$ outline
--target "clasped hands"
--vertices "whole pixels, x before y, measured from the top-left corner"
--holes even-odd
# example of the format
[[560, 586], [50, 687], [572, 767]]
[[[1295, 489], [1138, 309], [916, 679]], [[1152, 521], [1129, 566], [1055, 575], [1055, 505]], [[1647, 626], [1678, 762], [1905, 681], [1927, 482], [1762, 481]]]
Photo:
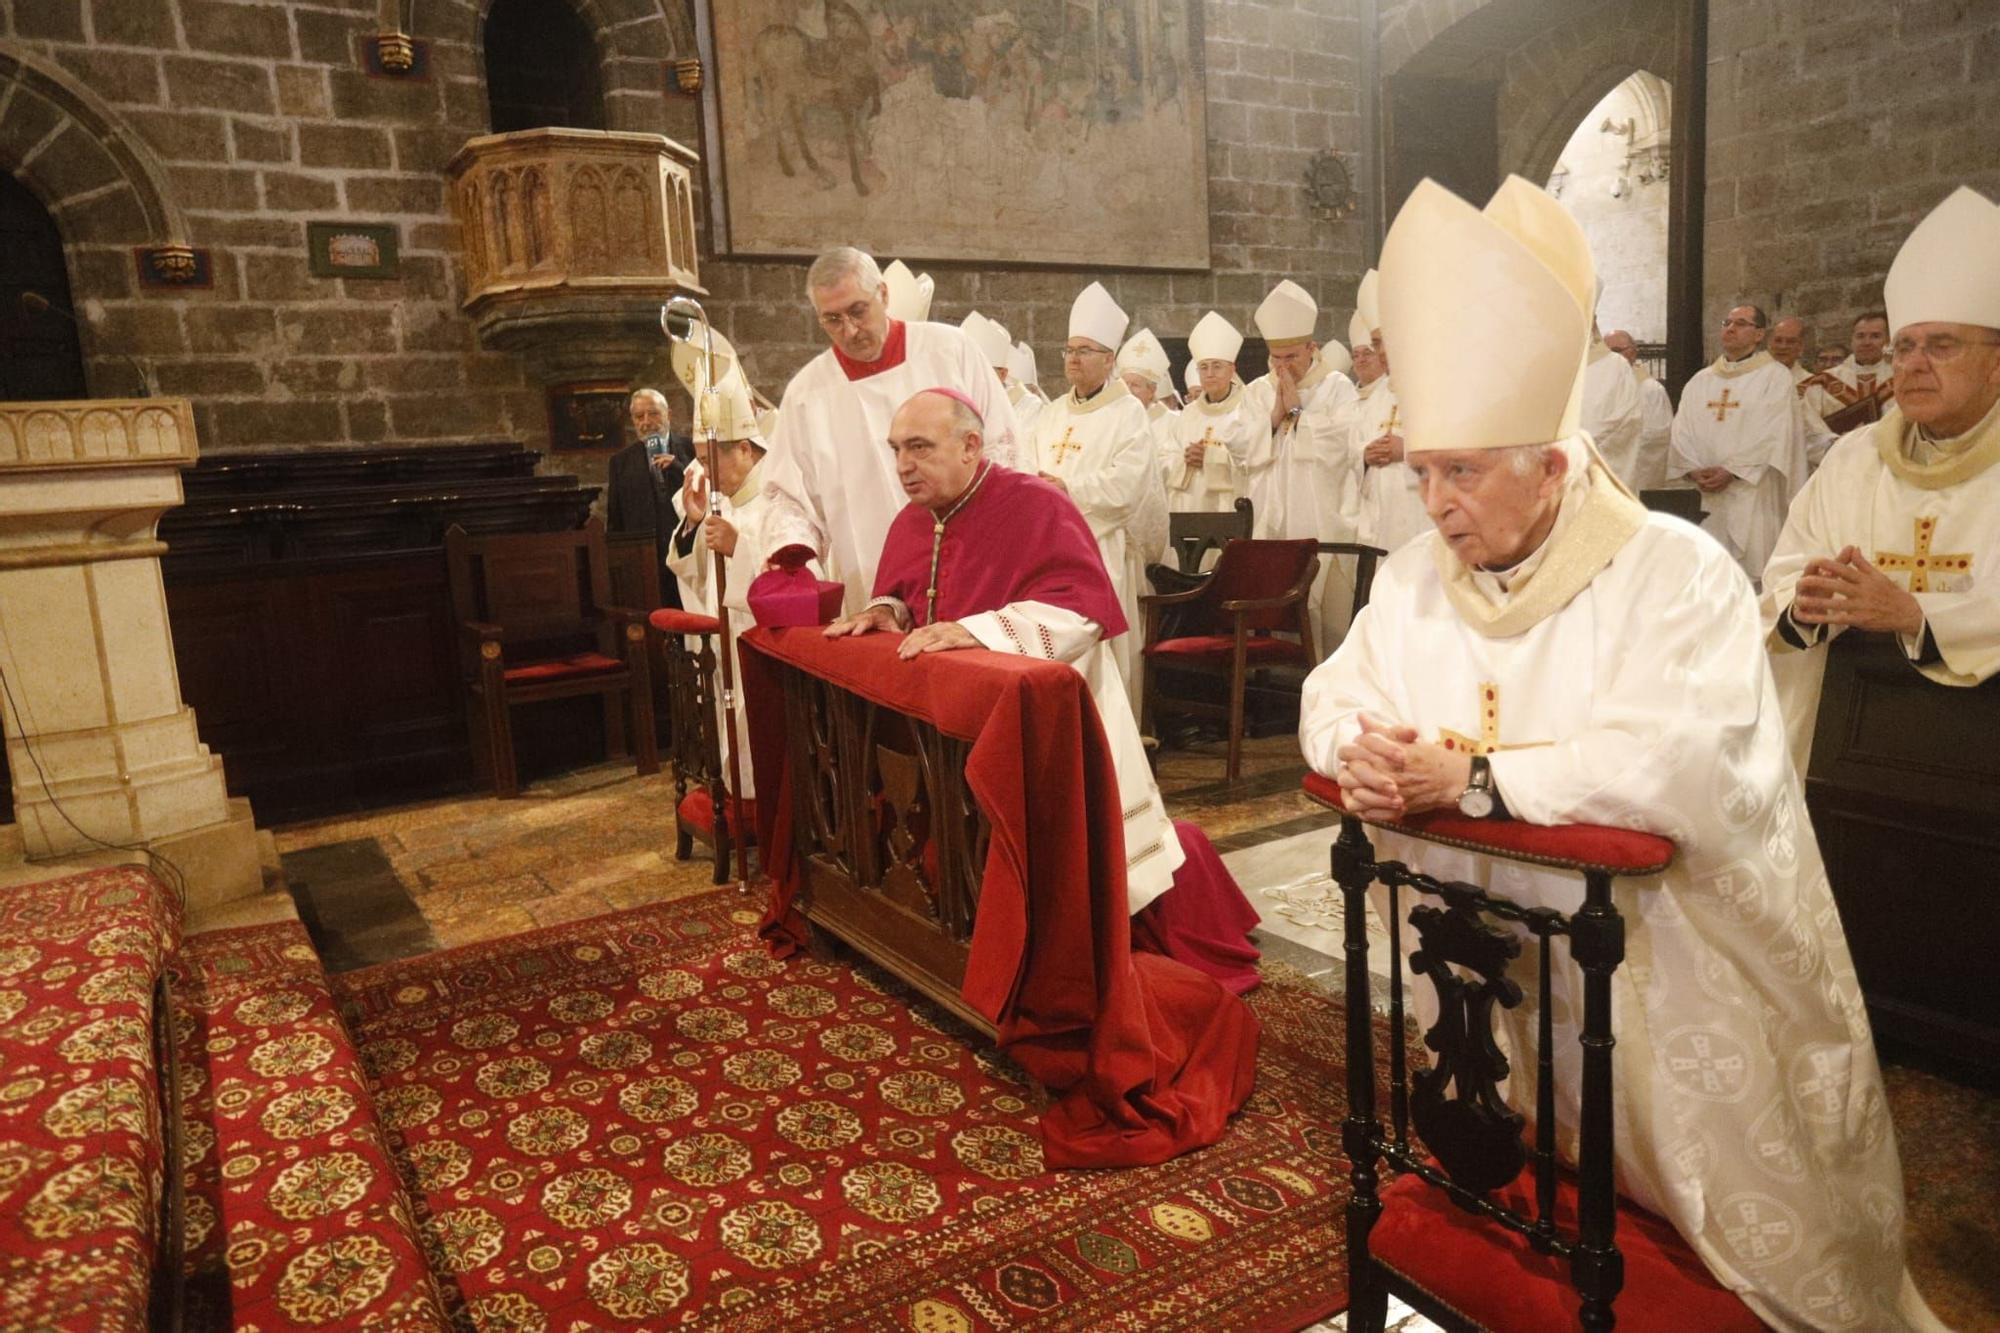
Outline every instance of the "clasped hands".
[[1402, 460], [1404, 456], [1403, 438], [1398, 434], [1384, 434], [1369, 443], [1364, 449], [1364, 463], [1368, 466], [1382, 466]]
[[1360, 818], [1392, 823], [1412, 814], [1455, 805], [1471, 780], [1471, 757], [1466, 752], [1419, 740], [1415, 728], [1384, 723], [1363, 713], [1360, 733], [1355, 740], [1338, 748], [1335, 778], [1347, 809]]
[[1832, 558], [1816, 557], [1809, 560], [1796, 588], [1791, 609], [1792, 620], [1801, 625], [1821, 624], [1895, 633], [1913, 637], [1924, 631], [1924, 612], [1915, 597], [1870, 563], [1857, 548], [1849, 545]]
[[1733, 473], [1726, 467], [1696, 468], [1687, 475], [1702, 493], [1714, 493], [1723, 490], [1736, 479]]
[[[980, 647], [978, 640], [957, 621], [944, 621], [913, 630], [897, 649], [899, 659], [908, 660], [925, 653]], [[877, 605], [835, 621], [824, 629], [825, 637], [859, 636], [874, 632], [892, 632], [899, 628], [894, 612], [887, 606]]]

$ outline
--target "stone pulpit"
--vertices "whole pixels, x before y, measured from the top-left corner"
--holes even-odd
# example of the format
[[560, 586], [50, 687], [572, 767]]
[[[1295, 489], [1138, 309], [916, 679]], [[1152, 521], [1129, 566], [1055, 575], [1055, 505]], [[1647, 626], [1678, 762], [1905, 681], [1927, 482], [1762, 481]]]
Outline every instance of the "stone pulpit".
[[157, 527], [161, 514], [182, 502], [181, 473], [198, 455], [191, 405], [185, 398], [0, 403], [0, 670], [7, 688], [0, 698], [17, 822], [28, 859], [39, 863], [88, 856], [114, 848], [152, 851], [172, 862], [185, 878], [191, 912], [256, 893], [263, 887], [256, 832], [248, 804], [227, 795], [222, 761], [198, 740], [195, 713], [182, 702], [163, 588]]

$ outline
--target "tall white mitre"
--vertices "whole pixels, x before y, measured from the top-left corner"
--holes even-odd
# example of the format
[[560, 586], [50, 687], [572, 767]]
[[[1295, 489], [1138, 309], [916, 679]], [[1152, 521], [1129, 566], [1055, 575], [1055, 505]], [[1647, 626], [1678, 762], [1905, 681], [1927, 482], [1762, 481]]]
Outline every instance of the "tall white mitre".
[[737, 367], [697, 400], [696, 423], [697, 434], [705, 436], [712, 429], [715, 440], [723, 441], [750, 440], [763, 447], [766, 443], [749, 386]]
[[928, 273], [917, 275], [900, 259], [889, 264], [882, 272], [884, 282], [888, 289], [888, 312], [891, 317], [906, 322], [921, 322], [928, 319], [935, 285], [933, 278]]
[[1196, 388], [1199, 383], [1199, 377], [1195, 367], [1202, 360], [1236, 361], [1245, 336], [1223, 316], [1212, 310], [1204, 314], [1189, 334], [1188, 346], [1191, 359], [1189, 370], [1189, 388]]
[[1556, 221], [1510, 190], [1518, 178], [1510, 178], [1484, 214], [1429, 178], [1420, 183], [1398, 214], [1383, 245], [1377, 300], [1383, 328], [1393, 331], [1396, 389], [1403, 416], [1402, 432], [1407, 452], [1500, 448], [1560, 441], [1578, 432], [1578, 387], [1591, 324], [1585, 309], [1595, 275], [1580, 228], [1566, 244]]
[[961, 323], [961, 328], [972, 340], [995, 369], [1007, 369], [1014, 349], [1006, 329], [997, 322], [975, 310], [967, 315]]
[[1136, 372], [1148, 377], [1157, 385], [1168, 378], [1171, 368], [1170, 361], [1163, 345], [1150, 328], [1142, 328], [1128, 339], [1119, 351], [1116, 362], [1116, 369], [1119, 373]]
[[1583, 312], [1585, 335], [1579, 354], [1578, 374], [1572, 389], [1571, 418], [1580, 424], [1583, 387], [1583, 368], [1588, 365], [1596, 306], [1602, 290], [1586, 234], [1569, 210], [1547, 191], [1516, 175], [1510, 175], [1486, 205], [1485, 214], [1524, 244], [1563, 282]]
[[1349, 327], [1350, 338], [1349, 342], [1351, 347], [1358, 347], [1372, 343], [1372, 330], [1358, 309], [1350, 318]]
[[1032, 347], [1025, 340], [1016, 342], [1008, 362], [1010, 379], [1026, 388], [1035, 388], [1038, 384], [1038, 371]]
[[1910, 233], [1892, 264], [1884, 285], [1885, 303], [1893, 332], [1917, 323], [1960, 323], [2000, 330], [2000, 207], [1969, 187], [1961, 186], [1945, 199]]
[[1197, 394], [1202, 391], [1198, 367], [1198, 359], [1191, 359], [1184, 369], [1183, 380], [1186, 388], [1190, 395]]
[[670, 350], [671, 364], [676, 377], [693, 399], [698, 396], [711, 384], [719, 385], [733, 373], [741, 377], [740, 358], [727, 336], [711, 328], [706, 331], [694, 330], [691, 339], [675, 339]]
[[1129, 320], [1127, 315], [1100, 283], [1093, 282], [1080, 293], [1073, 303], [1068, 326], [1068, 337], [1087, 339], [1107, 349], [1119, 349]]
[[1279, 282], [1256, 309], [1253, 318], [1259, 332], [1270, 348], [1276, 350], [1312, 340], [1318, 318], [1318, 307], [1312, 295], [1294, 281], [1287, 279]]
[[1370, 268], [1364, 275], [1357, 289], [1357, 316], [1370, 337], [1383, 328], [1379, 305], [1379, 269]]

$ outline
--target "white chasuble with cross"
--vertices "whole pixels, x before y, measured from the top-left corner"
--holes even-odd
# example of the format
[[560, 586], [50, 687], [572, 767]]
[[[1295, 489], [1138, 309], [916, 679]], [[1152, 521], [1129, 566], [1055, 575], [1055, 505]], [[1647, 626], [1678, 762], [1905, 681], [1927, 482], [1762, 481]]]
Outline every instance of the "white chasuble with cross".
[[[1245, 389], [1243, 452], [1239, 457], [1252, 496], [1255, 537], [1354, 541], [1360, 464], [1349, 448], [1349, 440], [1362, 404], [1352, 382], [1318, 355], [1300, 383], [1300, 414], [1273, 430], [1269, 425], [1277, 391], [1272, 375], [1262, 376]], [[1307, 609], [1317, 651], [1322, 652], [1345, 631], [1352, 607], [1354, 566], [1350, 557], [1322, 556]]]
[[[1300, 735], [1306, 761], [1329, 776], [1363, 716], [1414, 727], [1424, 740], [1487, 748], [1497, 789], [1513, 817], [1537, 824], [1586, 823], [1638, 829], [1670, 837], [1679, 850], [1664, 875], [1615, 881], [1614, 900], [1626, 923], [1626, 961], [1613, 977], [1616, 1175], [1620, 1191], [1674, 1224], [1716, 1276], [1776, 1328], [1826, 1327], [1834, 1309], [1856, 1329], [1926, 1328], [1920, 1301], [1897, 1305], [1904, 1286], [1902, 1179], [1866, 1012], [1785, 741], [1754, 598], [1741, 572], [1715, 544], [1656, 513], [1568, 603], [1511, 637], [1487, 637], [1470, 626], [1444, 591], [1431, 542], [1412, 543], [1387, 560], [1345, 643], [1307, 679]], [[1485, 884], [1523, 904], [1575, 911], [1582, 903], [1582, 878], [1375, 831], [1376, 852], [1434, 876]], [[1581, 973], [1559, 945], [1552, 990], [1559, 1150], [1573, 1163], [1580, 1082]], [[1532, 1117], [1538, 1018], [1535, 939], [1516, 927], [1524, 1003], [1497, 1013], [1512, 1067], [1509, 1100]], [[1423, 984], [1413, 989], [1423, 1023], [1435, 1018], [1435, 999]]]
[[1402, 434], [1402, 413], [1391, 380], [1383, 380], [1362, 408], [1350, 436], [1350, 453], [1358, 473], [1356, 539], [1392, 552], [1417, 537], [1435, 530], [1424, 506], [1415, 474], [1403, 460], [1374, 466], [1364, 464], [1364, 451], [1376, 438]]
[[1032, 469], [1060, 480], [1090, 526], [1132, 628], [1110, 642], [1134, 709], [1139, 698], [1144, 619], [1137, 599], [1148, 589], [1143, 570], [1164, 549], [1166, 502], [1157, 464], [1156, 437], [1146, 410], [1115, 375], [1095, 396], [1080, 403], [1072, 391], [1053, 400], [1037, 415], [1031, 446]]
[[[1170, 512], [1227, 512], [1244, 492], [1245, 474], [1239, 459], [1249, 455], [1254, 432], [1245, 387], [1238, 381], [1219, 404], [1199, 394], [1185, 409], [1160, 423], [1159, 459]], [[1198, 466], [1187, 463], [1187, 449], [1196, 443], [1202, 446], [1202, 461]]]
[[1696, 373], [1684, 388], [1673, 426], [1667, 472], [1669, 479], [1681, 478], [1701, 468], [1724, 468], [1734, 476], [1724, 489], [1702, 494], [1703, 528], [1724, 545], [1754, 581], [1760, 576], [1784, 521], [1786, 508], [1807, 477], [1805, 417], [1788, 370], [1763, 351], [1739, 362], [1720, 360]]
[[[2000, 477], [2000, 465], [1978, 465], [1978, 450], [2000, 459], [2000, 407], [1959, 441], [1923, 442], [1898, 411], [1842, 437], [1794, 503], [1766, 570], [1763, 606], [1774, 667], [1801, 769], [1809, 754], [1825, 661], [1822, 646], [1840, 627], [1794, 626], [1795, 636], [1814, 646], [1802, 652], [1777, 630], [1779, 617], [1788, 615], [1799, 578], [1810, 558], [1834, 556], [1853, 545], [1882, 572], [1913, 594], [1922, 609], [1936, 659], [1922, 663], [1923, 639], [1898, 636], [1904, 651], [1922, 673], [1940, 684], [1970, 688], [2000, 673]], [[1884, 458], [1882, 434], [1908, 463], [1894, 467]], [[1938, 461], [1964, 457], [1963, 476], [1945, 472]]]

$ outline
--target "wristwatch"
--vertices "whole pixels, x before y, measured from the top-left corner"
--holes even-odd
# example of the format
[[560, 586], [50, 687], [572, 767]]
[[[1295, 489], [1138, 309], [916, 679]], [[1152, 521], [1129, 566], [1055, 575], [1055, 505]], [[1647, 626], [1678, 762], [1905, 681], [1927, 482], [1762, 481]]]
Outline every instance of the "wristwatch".
[[1496, 801], [1490, 764], [1485, 755], [1472, 756], [1470, 777], [1466, 787], [1459, 797], [1457, 803], [1460, 812], [1470, 818], [1482, 819], [1490, 817], [1495, 809]]

